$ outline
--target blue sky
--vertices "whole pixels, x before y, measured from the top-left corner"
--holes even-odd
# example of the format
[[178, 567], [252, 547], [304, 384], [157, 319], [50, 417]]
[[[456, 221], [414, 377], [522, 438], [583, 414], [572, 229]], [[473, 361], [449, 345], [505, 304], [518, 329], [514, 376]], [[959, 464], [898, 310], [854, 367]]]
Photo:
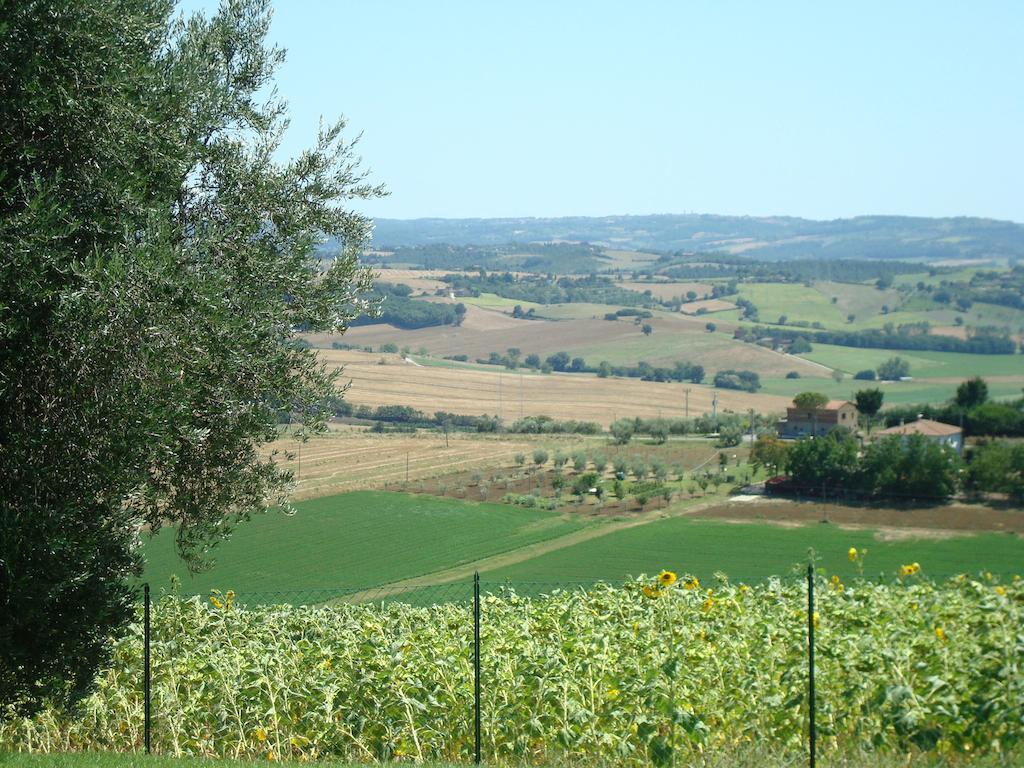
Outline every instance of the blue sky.
[[[1024, 2], [621, 2], [328, 2], [276, 0], [271, 38], [289, 52], [278, 78], [279, 91], [291, 102], [292, 125], [282, 150], [293, 154], [312, 141], [320, 117], [347, 116], [352, 132], [362, 131], [361, 155], [391, 196], [361, 206], [368, 215], [391, 218], [596, 215], [688, 212], [837, 218], [864, 214], [973, 215], [1024, 221]], [[215, 8], [210, 0], [186, 0], [181, 9]]]

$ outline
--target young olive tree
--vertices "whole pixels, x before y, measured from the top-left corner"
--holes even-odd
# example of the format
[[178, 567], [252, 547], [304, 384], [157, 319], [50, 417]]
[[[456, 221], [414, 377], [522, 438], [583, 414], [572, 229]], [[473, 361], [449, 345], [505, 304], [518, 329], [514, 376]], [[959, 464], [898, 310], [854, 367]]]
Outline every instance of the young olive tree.
[[310, 148], [291, 160], [279, 161], [277, 151], [288, 113], [274, 94], [272, 79], [284, 53], [266, 43], [270, 14], [267, 0], [231, 0], [210, 17], [175, 18], [171, 0], [45, 0], [6, 4], [0, 29], [0, 335], [0, 705], [30, 713], [45, 700], [73, 701], [87, 691], [98, 667], [108, 659], [108, 638], [129, 620], [134, 597], [129, 579], [141, 572], [140, 535], [172, 525], [180, 553], [199, 568], [210, 548], [239, 522], [286, 500], [293, 475], [282, 455], [269, 455], [260, 447], [276, 438], [283, 413], [301, 436], [323, 428], [339, 372], [326, 369], [311, 349], [292, 340], [297, 330], [339, 332], [368, 307], [363, 295], [372, 280], [356, 259], [372, 224], [348, 205], [384, 192], [367, 182], [341, 120], [324, 125]]

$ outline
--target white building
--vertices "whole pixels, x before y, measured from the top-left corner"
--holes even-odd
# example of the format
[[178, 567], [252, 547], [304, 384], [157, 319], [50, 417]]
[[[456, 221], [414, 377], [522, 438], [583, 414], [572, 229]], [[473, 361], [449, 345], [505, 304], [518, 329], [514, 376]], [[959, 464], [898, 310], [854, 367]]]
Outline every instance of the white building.
[[951, 447], [958, 452], [962, 452], [963, 440], [963, 435], [960, 427], [922, 418], [912, 422], [882, 430], [875, 434], [879, 436], [919, 434], [934, 442]]

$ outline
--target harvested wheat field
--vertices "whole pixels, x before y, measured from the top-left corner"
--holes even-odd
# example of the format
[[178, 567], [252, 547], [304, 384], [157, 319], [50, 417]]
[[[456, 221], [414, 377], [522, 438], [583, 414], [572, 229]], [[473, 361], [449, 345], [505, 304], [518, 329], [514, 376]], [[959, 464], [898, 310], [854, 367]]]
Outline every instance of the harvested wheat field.
[[518, 439], [512, 436], [452, 433], [446, 443], [444, 434], [429, 432], [405, 435], [376, 433], [360, 427], [335, 426], [326, 434], [317, 436], [302, 445], [285, 435], [270, 448], [294, 454], [290, 464], [297, 478], [294, 499], [306, 499], [358, 489], [383, 488], [408, 481], [422, 480], [459, 472], [473, 472], [512, 467], [516, 453], [529, 453], [536, 445], [530, 438]]
[[373, 268], [376, 275], [376, 281], [393, 284], [404, 284], [417, 291], [422, 291], [432, 295], [438, 288], [443, 288], [448, 285], [439, 278], [452, 273], [444, 270], [418, 270], [385, 268]]
[[[653, 327], [653, 335], [644, 336], [641, 325], [625, 320], [612, 322], [591, 317], [560, 320], [517, 320], [508, 313], [467, 305], [466, 318], [461, 326], [435, 326], [405, 331], [385, 323], [351, 327], [342, 338], [322, 334], [305, 336], [316, 346], [327, 347], [337, 340], [362, 347], [392, 343], [415, 350], [422, 348], [437, 356], [465, 354], [471, 359], [486, 358], [491, 351], [503, 352], [512, 347], [520, 349], [523, 355], [535, 353], [545, 357], [563, 350], [594, 365], [606, 360], [613, 365], [636, 364], [642, 359], [654, 365], [671, 365], [678, 361], [700, 363], [712, 375], [714, 371], [731, 368], [750, 369], [763, 376], [781, 378], [792, 369], [807, 377], [821, 376], [821, 370], [811, 363], [733, 339], [730, 331], [732, 324], [718, 322], [720, 333], [708, 333], [705, 326], [708, 318], [661, 312], [647, 322]], [[589, 305], [602, 312], [608, 308]]]
[[594, 421], [606, 426], [616, 419], [624, 417], [680, 417], [685, 415], [686, 389], [690, 389], [689, 412], [691, 417], [712, 412], [712, 399], [717, 391], [719, 410], [744, 411], [752, 407], [760, 413], [782, 412], [790, 400], [784, 397], [715, 389], [705, 385], [644, 382], [636, 379], [600, 378], [576, 374], [536, 374], [418, 366], [403, 361], [400, 356], [321, 349], [321, 357], [330, 364], [344, 366], [343, 380], [353, 382], [345, 398], [357, 405], [407, 405], [431, 414], [439, 410], [471, 415], [496, 414], [508, 422], [524, 416], [547, 415], [555, 418]]
[[668, 282], [655, 282], [623, 281], [618, 284], [623, 288], [643, 293], [650, 290], [653, 297], [660, 300], [670, 300], [677, 297], [685, 298], [688, 292], [693, 291], [700, 297], [711, 294], [712, 288], [711, 283], [690, 281]]

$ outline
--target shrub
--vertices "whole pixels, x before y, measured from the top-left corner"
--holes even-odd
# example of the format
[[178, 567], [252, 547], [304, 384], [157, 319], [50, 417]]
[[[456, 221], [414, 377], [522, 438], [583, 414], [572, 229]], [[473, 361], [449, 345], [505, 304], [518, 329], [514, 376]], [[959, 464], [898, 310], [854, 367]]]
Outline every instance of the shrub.
[[885, 380], [897, 380], [909, 376], [910, 370], [909, 363], [901, 357], [897, 356], [888, 359], [877, 367], [878, 378]]
[[739, 390], [754, 392], [761, 387], [759, 375], [754, 371], [728, 369], [717, 372], [714, 378], [714, 385], [719, 388]]
[[610, 429], [615, 443], [621, 445], [629, 443], [635, 431], [635, 421], [631, 419], [619, 419], [612, 424]]
[[582, 451], [575, 451], [572, 456], [573, 466], [576, 472], [582, 472], [586, 469], [589, 462], [586, 452]]

